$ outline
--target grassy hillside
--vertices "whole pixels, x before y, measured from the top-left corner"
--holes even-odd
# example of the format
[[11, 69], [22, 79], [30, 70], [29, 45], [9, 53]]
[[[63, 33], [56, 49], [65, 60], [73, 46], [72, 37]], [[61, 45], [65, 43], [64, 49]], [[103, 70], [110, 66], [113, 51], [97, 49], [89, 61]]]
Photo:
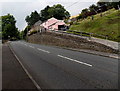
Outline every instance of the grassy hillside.
[[[114, 9], [110, 9], [112, 10], [109, 10], [105, 12], [104, 12], [102, 17], [100, 17], [100, 14], [94, 15], [94, 20], [91, 19], [91, 17], [86, 18], [88, 19], [80, 20], [71, 26], [70, 29], [71, 30], [83, 31], [86, 32], [93, 33], [106, 36], [107, 34], [108, 38], [109, 39], [115, 41], [120, 41], [120, 32], [118, 32], [120, 31], [119, 27], [120, 23], [120, 11]], [[119, 31], [117, 30], [119, 29]]]

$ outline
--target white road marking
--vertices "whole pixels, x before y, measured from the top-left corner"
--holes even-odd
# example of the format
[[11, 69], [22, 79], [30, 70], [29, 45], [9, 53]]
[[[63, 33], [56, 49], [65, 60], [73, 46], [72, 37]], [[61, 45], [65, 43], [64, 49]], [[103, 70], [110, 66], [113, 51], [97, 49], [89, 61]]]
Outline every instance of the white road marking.
[[27, 46], [27, 44], [23, 44], [26, 46]]
[[51, 52], [38, 48], [37, 47], [38, 50], [48, 53], [49, 53]]
[[34, 48], [33, 46], [29, 46], [29, 47]]
[[32, 81], [34, 85], [35, 85], [38, 90], [38, 91], [42, 91], [41, 87], [40, 87], [36, 81], [34, 80], [32, 76], [25, 67], [20, 60], [13, 50], [11, 46], [9, 45], [10, 50], [11, 50], [15, 57], [22, 67], [25, 72]]
[[92, 65], [87, 63], [86, 63], [76, 60], [66, 57], [62, 56], [63, 55], [58, 55], [59, 57], [67, 59], [71, 61], [72, 61], [82, 64], [92, 67]]

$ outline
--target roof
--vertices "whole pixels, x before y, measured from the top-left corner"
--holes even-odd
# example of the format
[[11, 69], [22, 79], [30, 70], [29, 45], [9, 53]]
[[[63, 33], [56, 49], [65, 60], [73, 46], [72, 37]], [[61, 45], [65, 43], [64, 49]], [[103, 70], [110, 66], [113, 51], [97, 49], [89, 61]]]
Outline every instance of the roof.
[[41, 25], [42, 21], [41, 20], [37, 21], [34, 25], [34, 26], [38, 26]]
[[60, 25], [64, 25], [66, 23], [62, 20], [60, 20], [55, 24]]
[[57, 19], [53, 17], [47, 20], [47, 21], [42, 24], [42, 26], [45, 26], [43, 27], [48, 28], [50, 26], [57, 24], [61, 25], [65, 24], [63, 20], [57, 20]]

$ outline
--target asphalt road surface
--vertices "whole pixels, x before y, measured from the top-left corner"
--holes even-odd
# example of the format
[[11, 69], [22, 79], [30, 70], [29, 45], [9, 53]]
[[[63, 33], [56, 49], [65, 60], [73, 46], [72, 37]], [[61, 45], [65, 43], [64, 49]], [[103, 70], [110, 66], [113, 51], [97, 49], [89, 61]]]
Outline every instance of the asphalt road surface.
[[10, 45], [13, 50], [20, 60], [25, 67], [32, 76], [33, 78], [42, 89], [117, 89], [118, 87], [118, 61], [119, 60], [106, 57], [99, 56], [85, 53], [74, 51], [64, 49], [50, 46], [41, 45], [28, 43], [23, 41], [13, 41], [15, 42], [10, 42]]
[[2, 90], [2, 41], [0, 39], [0, 91]]
[[32, 81], [25, 72], [17, 60], [8, 46], [8, 44], [6, 43], [2, 45], [2, 63], [1, 61], [2, 65], [2, 81], [1, 79], [2, 85], [2, 91], [38, 91], [38, 90], [35, 85], [34, 85]]

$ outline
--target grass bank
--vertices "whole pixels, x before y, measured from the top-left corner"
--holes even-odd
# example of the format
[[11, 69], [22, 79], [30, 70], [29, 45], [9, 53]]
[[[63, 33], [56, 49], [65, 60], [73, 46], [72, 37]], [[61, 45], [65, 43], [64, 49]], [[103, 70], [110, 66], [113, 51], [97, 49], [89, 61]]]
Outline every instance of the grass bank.
[[119, 31], [120, 27], [119, 29], [120, 21], [120, 11], [113, 9], [107, 11], [101, 14], [104, 16], [100, 17], [100, 14], [94, 15], [94, 20], [91, 19], [91, 17], [87, 17], [87, 18], [83, 20], [78, 20], [80, 21], [76, 22], [72, 25], [71, 24], [70, 30], [75, 30], [80, 32], [80, 31], [84, 32], [93, 33], [93, 35], [91, 36], [100, 38], [104, 38], [106, 37], [102, 37], [98, 36], [101, 35], [105, 36], [110, 40], [111, 40], [115, 41], [120, 42], [120, 33]]

